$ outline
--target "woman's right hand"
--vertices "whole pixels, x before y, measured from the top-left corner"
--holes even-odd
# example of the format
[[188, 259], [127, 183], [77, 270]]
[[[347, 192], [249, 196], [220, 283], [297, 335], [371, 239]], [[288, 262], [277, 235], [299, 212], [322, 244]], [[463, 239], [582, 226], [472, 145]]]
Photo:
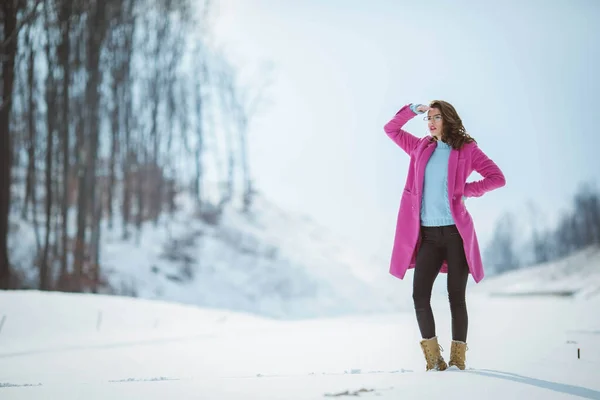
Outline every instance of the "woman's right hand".
[[417, 111], [421, 112], [425, 113], [424, 112], [428, 111], [430, 107], [428, 105], [424, 105], [422, 104], [417, 107], [416, 106]]

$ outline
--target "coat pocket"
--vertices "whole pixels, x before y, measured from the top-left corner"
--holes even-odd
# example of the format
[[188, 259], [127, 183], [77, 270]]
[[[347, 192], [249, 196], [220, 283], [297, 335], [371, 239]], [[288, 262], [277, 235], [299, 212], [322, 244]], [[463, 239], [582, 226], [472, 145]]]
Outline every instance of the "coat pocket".
[[402, 193], [401, 206], [405, 212], [414, 213], [417, 209], [417, 196], [409, 189], [405, 188]]

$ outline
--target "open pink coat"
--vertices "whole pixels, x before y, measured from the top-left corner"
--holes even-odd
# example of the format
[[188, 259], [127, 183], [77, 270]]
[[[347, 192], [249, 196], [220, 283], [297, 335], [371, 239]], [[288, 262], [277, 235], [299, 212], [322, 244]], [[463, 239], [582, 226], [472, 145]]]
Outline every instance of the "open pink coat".
[[[410, 156], [409, 168], [405, 186], [401, 197], [390, 267], [390, 273], [402, 280], [408, 269], [415, 267], [416, 254], [420, 244], [420, 214], [425, 168], [430, 157], [437, 145], [430, 135], [419, 139], [401, 128], [416, 115], [406, 104], [384, 127], [386, 134]], [[475, 141], [465, 145], [459, 150], [452, 149], [449, 159], [448, 170], [448, 193], [451, 212], [458, 230], [461, 235], [470, 272], [476, 283], [485, 277], [477, 238], [472, 218], [465, 206], [462, 197], [478, 197], [487, 192], [505, 186], [505, 178], [499, 167], [479, 149]], [[474, 170], [484, 178], [478, 181], [466, 182], [468, 177]], [[448, 263], [444, 260], [441, 272], [447, 273]]]

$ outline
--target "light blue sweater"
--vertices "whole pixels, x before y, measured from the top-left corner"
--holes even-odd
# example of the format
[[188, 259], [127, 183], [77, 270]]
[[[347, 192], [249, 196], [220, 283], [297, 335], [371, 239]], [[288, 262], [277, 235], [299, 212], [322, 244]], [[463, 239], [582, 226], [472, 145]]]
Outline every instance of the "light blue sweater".
[[[448, 167], [449, 157], [452, 149], [450, 145], [438, 140], [436, 148], [428, 161], [425, 171], [421, 209], [421, 225], [426, 226], [444, 226], [456, 224], [451, 213], [448, 195]], [[416, 113], [421, 113], [415, 110], [418, 104], [411, 104], [411, 109]]]
[[448, 195], [448, 163], [451, 150], [451, 146], [443, 142], [438, 140], [436, 148], [428, 161], [425, 171], [421, 209], [421, 225], [426, 226], [443, 226], [452, 225], [455, 223], [451, 214], [450, 205]]

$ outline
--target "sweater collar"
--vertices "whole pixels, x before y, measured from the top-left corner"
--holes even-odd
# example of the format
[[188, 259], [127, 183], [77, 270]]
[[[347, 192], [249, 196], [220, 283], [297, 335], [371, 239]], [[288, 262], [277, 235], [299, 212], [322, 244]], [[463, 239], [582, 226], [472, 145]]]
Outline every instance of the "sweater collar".
[[447, 149], [447, 150], [451, 149], [451, 146], [448, 144], [440, 140], [437, 140], [437, 148], [440, 149]]

